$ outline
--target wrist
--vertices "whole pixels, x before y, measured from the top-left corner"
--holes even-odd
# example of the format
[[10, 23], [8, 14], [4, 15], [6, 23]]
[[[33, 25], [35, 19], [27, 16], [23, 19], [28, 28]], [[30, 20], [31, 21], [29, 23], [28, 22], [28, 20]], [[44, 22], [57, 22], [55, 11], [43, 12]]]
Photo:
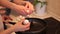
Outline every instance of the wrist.
[[12, 5], [8, 8], [11, 8], [13, 11], [17, 5], [13, 3], [10, 4]]
[[6, 30], [1, 32], [1, 34], [12, 34], [10, 33], [15, 32], [13, 27], [11, 27], [7, 29]]
[[9, 29], [13, 31], [11, 32], [17, 32], [18, 31], [16, 27], [16, 25], [14, 25]]
[[14, 29], [15, 31], [14, 27], [10, 27], [9, 30], [10, 31], [12, 32], [10, 33], [15, 32]]

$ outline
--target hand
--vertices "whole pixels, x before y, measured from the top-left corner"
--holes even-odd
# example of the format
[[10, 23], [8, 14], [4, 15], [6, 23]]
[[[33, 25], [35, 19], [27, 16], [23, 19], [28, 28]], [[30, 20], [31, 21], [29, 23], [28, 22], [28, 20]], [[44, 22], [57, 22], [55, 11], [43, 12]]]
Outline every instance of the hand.
[[[29, 10], [29, 12], [25, 11], [29, 14], [30, 14], [34, 11], [34, 7], [30, 2], [26, 1], [22, 1], [20, 2], [22, 6], [24, 3], [25, 8], [29, 8], [26, 10]], [[18, 4], [20, 5], [19, 2]]]
[[29, 9], [22, 5], [15, 5], [17, 6], [13, 7], [13, 11], [14, 10], [18, 13], [22, 15], [28, 15], [27, 9]]
[[30, 23], [29, 23], [25, 25], [22, 24], [22, 22], [26, 19], [22, 19], [20, 22], [16, 23], [13, 27], [15, 32], [19, 31], [22, 32], [20, 31], [25, 31], [30, 29]]
[[34, 6], [29, 2], [26, 2], [26, 3], [25, 7], [29, 9], [28, 10], [30, 11], [30, 15], [34, 10]]
[[29, 14], [28, 15], [32, 13], [34, 11], [34, 7], [33, 6], [30, 2], [26, 1], [16, 1], [14, 2], [18, 5], [22, 5], [26, 8], [24, 9], [28, 8], [26, 9], [30, 11], [28, 13], [27, 11], [25, 12]]

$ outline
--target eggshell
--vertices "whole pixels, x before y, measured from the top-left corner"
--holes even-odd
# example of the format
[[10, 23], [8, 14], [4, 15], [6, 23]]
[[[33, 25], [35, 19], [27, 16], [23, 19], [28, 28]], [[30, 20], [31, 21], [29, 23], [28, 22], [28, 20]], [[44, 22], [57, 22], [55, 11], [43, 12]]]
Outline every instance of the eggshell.
[[26, 20], [22, 23], [24, 24], [28, 24], [29, 22], [29, 20]]

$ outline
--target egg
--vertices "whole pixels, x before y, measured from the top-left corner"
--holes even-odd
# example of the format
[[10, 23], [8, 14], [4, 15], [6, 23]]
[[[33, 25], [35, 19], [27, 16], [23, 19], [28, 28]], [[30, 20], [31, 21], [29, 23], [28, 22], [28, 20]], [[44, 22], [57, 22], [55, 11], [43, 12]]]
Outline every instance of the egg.
[[22, 23], [24, 24], [28, 24], [29, 22], [29, 20], [26, 20]]

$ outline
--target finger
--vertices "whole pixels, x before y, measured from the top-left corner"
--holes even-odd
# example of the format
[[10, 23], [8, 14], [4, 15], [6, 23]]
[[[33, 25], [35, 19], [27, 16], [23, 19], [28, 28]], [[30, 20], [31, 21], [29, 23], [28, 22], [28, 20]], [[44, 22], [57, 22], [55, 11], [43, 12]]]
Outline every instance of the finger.
[[24, 14], [24, 15], [28, 15], [29, 12], [28, 8], [25, 7], [24, 12], [23, 10]]
[[28, 5], [25, 5], [26, 9]]
[[32, 11], [34, 11], [34, 7], [33, 8], [32, 6], [28, 8]]
[[31, 3], [29, 6], [29, 10], [30, 9], [34, 10], [34, 7]]
[[27, 28], [25, 29], [28, 30], [31, 28], [29, 27]]
[[25, 8], [24, 12], [23, 10], [23, 14], [25, 17], [28, 13], [25, 11], [28, 9]]
[[21, 14], [23, 15], [27, 15], [29, 13], [26, 12], [28, 8], [24, 7], [24, 9], [23, 9]]
[[22, 15], [26, 15], [25, 11], [26, 11], [25, 7], [23, 10], [22, 9], [20, 14]]
[[29, 7], [27, 3], [25, 6], [27, 9]]

